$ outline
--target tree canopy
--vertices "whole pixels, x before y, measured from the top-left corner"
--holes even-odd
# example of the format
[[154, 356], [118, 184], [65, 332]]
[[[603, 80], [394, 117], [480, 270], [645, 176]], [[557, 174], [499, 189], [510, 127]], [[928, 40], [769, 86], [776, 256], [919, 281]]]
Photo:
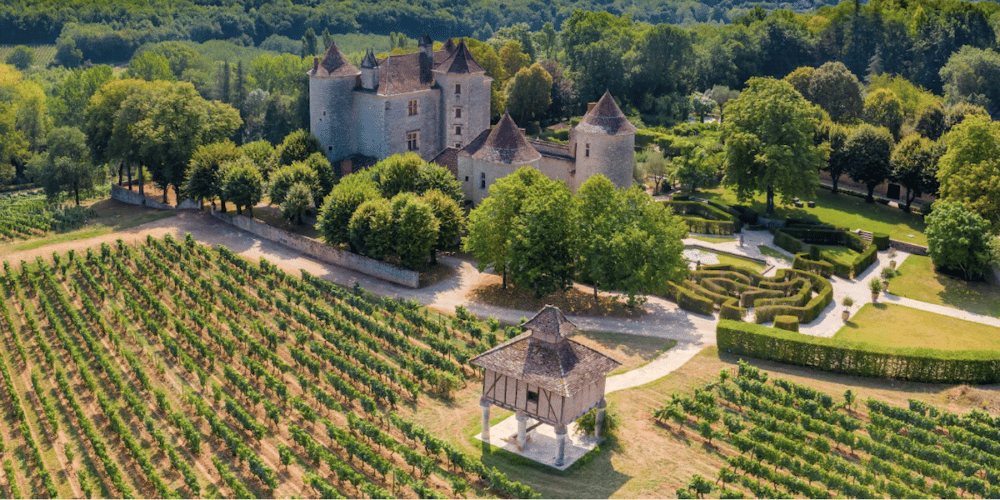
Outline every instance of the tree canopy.
[[995, 230], [1000, 229], [1000, 124], [991, 120], [986, 116], [971, 116], [956, 126], [942, 139], [948, 147], [938, 164], [938, 179], [940, 183], [940, 195], [943, 200], [961, 202], [971, 211], [987, 220]]
[[874, 188], [889, 178], [892, 172], [891, 157], [894, 145], [894, 141], [888, 129], [867, 124], [862, 124], [853, 130], [844, 145], [844, 155], [848, 166], [847, 171], [853, 180], [865, 185], [867, 189], [867, 196], [866, 200], [869, 204], [874, 202]]
[[966, 279], [979, 279], [998, 258], [998, 250], [997, 239], [991, 230], [990, 222], [969, 210], [962, 203], [956, 202], [939, 201], [934, 203], [932, 213], [926, 217], [927, 226], [928, 254], [935, 266], [947, 272], [960, 275]]

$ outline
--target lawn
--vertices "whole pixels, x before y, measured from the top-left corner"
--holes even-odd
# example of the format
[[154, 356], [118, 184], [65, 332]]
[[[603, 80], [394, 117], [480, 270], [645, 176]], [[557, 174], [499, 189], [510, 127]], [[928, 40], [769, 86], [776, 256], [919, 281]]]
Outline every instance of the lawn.
[[788, 257], [779, 251], [772, 248], [766, 245], [758, 245], [758, 249], [760, 250], [763, 255], [769, 256], [773, 258], [780, 259], [785, 261], [789, 261]]
[[1000, 317], [1000, 287], [984, 282], [969, 282], [944, 275], [935, 271], [931, 259], [925, 256], [911, 255], [905, 259], [898, 269], [899, 275], [890, 280], [890, 290], [897, 295], [925, 302], [947, 306], [994, 317]]
[[852, 266], [853, 262], [859, 255], [858, 253], [844, 246], [838, 245], [814, 245], [824, 251], [823, 254], [844, 265], [848, 266]]
[[1000, 349], [1000, 328], [893, 304], [876, 303], [864, 305], [851, 319], [848, 323], [837, 332], [834, 338], [842, 340], [867, 343], [880, 346], [914, 348], [918, 347], [946, 350]]
[[[781, 205], [776, 197], [776, 216], [809, 219], [850, 229], [862, 229], [873, 232], [883, 232], [889, 234], [891, 238], [920, 245], [927, 245], [924, 222], [919, 215], [905, 213], [898, 209], [876, 203], [867, 205], [863, 199], [843, 194], [834, 194], [824, 189], [817, 189], [815, 197], [816, 208], [799, 208]], [[728, 204], [738, 204], [734, 192], [721, 187], [699, 191], [694, 196], [705, 198]], [[765, 196], [759, 195], [749, 205], [761, 215], [765, 214]]]
[[697, 240], [712, 243], [720, 243], [734, 241], [736, 237], [732, 236], [712, 237], [693, 235], [689, 234], [686, 238], [696, 239]]
[[622, 365], [608, 376], [612, 376], [639, 368], [654, 360], [677, 344], [676, 340], [657, 337], [647, 337], [610, 332], [577, 331], [572, 338], [576, 341], [586, 346], [599, 351], [622, 363]]
[[[610, 411], [618, 414], [620, 425], [617, 437], [602, 444], [601, 450], [581, 460], [563, 473], [491, 447], [485, 448], [473, 437], [480, 429], [480, 385], [471, 383], [450, 401], [423, 401], [412, 415], [409, 407], [399, 411], [436, 435], [444, 437], [464, 451], [482, 457], [484, 464], [497, 467], [512, 478], [530, 485], [547, 498], [674, 498], [676, 489], [684, 486], [694, 473], [714, 479], [725, 463], [713, 447], [706, 447], [695, 431], [688, 429], [681, 433], [657, 424], [652, 418], [652, 411], [667, 401], [674, 392], [688, 392], [716, 378], [721, 370], [735, 369], [738, 358], [718, 352], [716, 347], [708, 347], [680, 368], [662, 378], [643, 386], [608, 394]], [[976, 388], [877, 380], [846, 376], [751, 359], [752, 364], [780, 378], [834, 395], [837, 403], [843, 402], [838, 396], [850, 388], [861, 402], [870, 396], [905, 408], [908, 399], [918, 399], [951, 412], [962, 413], [973, 407], [995, 412], [1000, 408], [1000, 399], [994, 391], [996, 386]], [[492, 420], [497, 421], [511, 414], [494, 407], [491, 411]], [[868, 413], [863, 404], [858, 404], [859, 412]]]
[[765, 268], [765, 265], [757, 261], [739, 257], [732, 256], [720, 253], [713, 253], [718, 257], [720, 264], [724, 264], [749, 268], [759, 272], [763, 272]]

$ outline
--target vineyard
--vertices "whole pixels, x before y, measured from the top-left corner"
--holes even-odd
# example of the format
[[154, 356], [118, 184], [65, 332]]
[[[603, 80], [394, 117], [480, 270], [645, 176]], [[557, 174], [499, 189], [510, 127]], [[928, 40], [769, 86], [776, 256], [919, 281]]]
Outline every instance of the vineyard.
[[[39, 68], [46, 68], [54, 59], [58, 48], [54, 44], [42, 45], [38, 45], [32, 44], [27, 46], [34, 50], [34, 61], [33, 66]], [[0, 45], [0, 62], [5, 62], [7, 58], [16, 45]]]
[[0, 486], [5, 497], [221, 497], [426, 498], [471, 496], [534, 497], [536, 493], [397, 414], [396, 408], [418, 405], [422, 398], [446, 396], [479, 375], [467, 359], [514, 333], [466, 316], [447, 320], [411, 303], [375, 297], [357, 287], [350, 291], [304, 273], [302, 279], [290, 276], [264, 260], [252, 264], [223, 247], [215, 250], [169, 236], [132, 247], [121, 243], [17, 265], [5, 262], [0, 280], [0, 369], [3, 409], [0, 440], [3, 468]]
[[46, 201], [43, 195], [22, 193], [24, 194], [0, 195], [0, 242], [27, 238], [44, 235], [47, 231], [63, 231], [76, 228], [85, 223], [88, 216], [87, 209], [80, 207], [54, 207]]
[[869, 398], [861, 407], [850, 390], [838, 398], [786, 380], [768, 377], [767, 373], [741, 361], [737, 370], [723, 370], [716, 380], [686, 396], [676, 395], [652, 415], [661, 425], [680, 435], [693, 430], [728, 463], [714, 479], [694, 475], [685, 489], [676, 490], [677, 497], [766, 498], [920, 498], [1000, 498], [1000, 421], [977, 409], [960, 416], [911, 399], [907, 409]]

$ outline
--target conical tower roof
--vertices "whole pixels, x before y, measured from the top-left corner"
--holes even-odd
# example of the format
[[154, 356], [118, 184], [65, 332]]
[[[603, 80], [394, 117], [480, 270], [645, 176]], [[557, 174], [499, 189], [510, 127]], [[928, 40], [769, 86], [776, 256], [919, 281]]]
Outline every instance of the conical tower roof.
[[448, 54], [452, 53], [457, 46], [452, 38], [449, 37], [445, 42], [443, 46], [443, 50], [445, 50]]
[[569, 321], [559, 308], [551, 305], [547, 305], [533, 317], [522, 325], [522, 330], [526, 332], [530, 332], [533, 337], [556, 343], [568, 337], [577, 329], [576, 325]]
[[496, 126], [492, 129], [480, 148], [472, 154], [472, 158], [488, 161], [493, 163], [522, 164], [540, 159], [541, 155], [527, 140], [524, 135], [509, 115], [505, 113]]
[[449, 74], [460, 74], [485, 73], [485, 70], [473, 57], [464, 40], [462, 40], [448, 58], [443, 61], [436, 69], [436, 71], [443, 71]]
[[334, 41], [330, 46], [319, 65], [310, 73], [315, 76], [344, 76], [360, 74], [359, 70], [348, 62]]
[[626, 135], [636, 133], [636, 128], [627, 119], [609, 92], [605, 92], [598, 102], [584, 116], [576, 128], [580, 131], [596, 134], [613, 135]]
[[374, 68], [378, 67], [378, 63], [373, 52], [370, 48], [366, 53], [364, 58], [361, 64], [361, 68]]

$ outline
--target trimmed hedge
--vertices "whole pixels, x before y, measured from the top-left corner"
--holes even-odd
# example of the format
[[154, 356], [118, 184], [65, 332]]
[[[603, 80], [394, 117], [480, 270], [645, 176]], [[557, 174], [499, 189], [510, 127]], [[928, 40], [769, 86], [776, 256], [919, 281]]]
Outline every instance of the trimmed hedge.
[[675, 301], [680, 308], [699, 314], [710, 316], [714, 315], [714, 302], [674, 283], [668, 283], [667, 298]]
[[876, 246], [879, 251], [883, 251], [889, 249], [889, 235], [886, 233], [873, 233], [872, 244]]
[[797, 253], [793, 262], [793, 268], [813, 272], [822, 276], [828, 279], [833, 273], [834, 265], [829, 262], [818, 260], [812, 260], [808, 258], [810, 254], [804, 253]]
[[[789, 228], [780, 228], [775, 230], [774, 241], [776, 245], [797, 255], [793, 265], [796, 269], [805, 269], [810, 271], [823, 273], [816, 265], [807, 261], [824, 260], [832, 265], [832, 274], [848, 279], [852, 278], [862, 273], [877, 260], [877, 247], [856, 234], [842, 230], [796, 226]], [[838, 261], [821, 249], [817, 248], [812, 244], [827, 245], [838, 245], [845, 246], [860, 254], [848, 265]], [[809, 253], [810, 259], [798, 259], [800, 253]]]
[[814, 320], [833, 299], [833, 290], [830, 282], [818, 274], [792, 269], [780, 269], [776, 276], [780, 278], [785, 277], [790, 280], [794, 277], [801, 277], [810, 282], [812, 291], [817, 293], [803, 306], [782, 304], [776, 305], [765, 305], [757, 307], [755, 313], [757, 323], [764, 323], [773, 321], [778, 315], [791, 315], [797, 317], [800, 323], [808, 323]]
[[798, 319], [794, 316], [776, 316], [774, 323], [774, 328], [776, 328], [794, 332], [799, 332], [799, 324]]
[[1000, 383], [1000, 351], [981, 350], [949, 351], [918, 348], [894, 348], [813, 336], [757, 325], [723, 319], [717, 324], [717, 344], [720, 351], [849, 375], [930, 383], [969, 384], [985, 384]]
[[738, 321], [742, 321], [746, 314], [747, 310], [748, 309], [735, 305], [735, 301], [729, 301], [721, 306], [719, 318]]
[[713, 204], [691, 201], [681, 201], [676, 198], [672, 201], [661, 202], [682, 218], [687, 224], [690, 232], [717, 235], [730, 235], [742, 230], [742, 223], [737, 216], [726, 211]]

